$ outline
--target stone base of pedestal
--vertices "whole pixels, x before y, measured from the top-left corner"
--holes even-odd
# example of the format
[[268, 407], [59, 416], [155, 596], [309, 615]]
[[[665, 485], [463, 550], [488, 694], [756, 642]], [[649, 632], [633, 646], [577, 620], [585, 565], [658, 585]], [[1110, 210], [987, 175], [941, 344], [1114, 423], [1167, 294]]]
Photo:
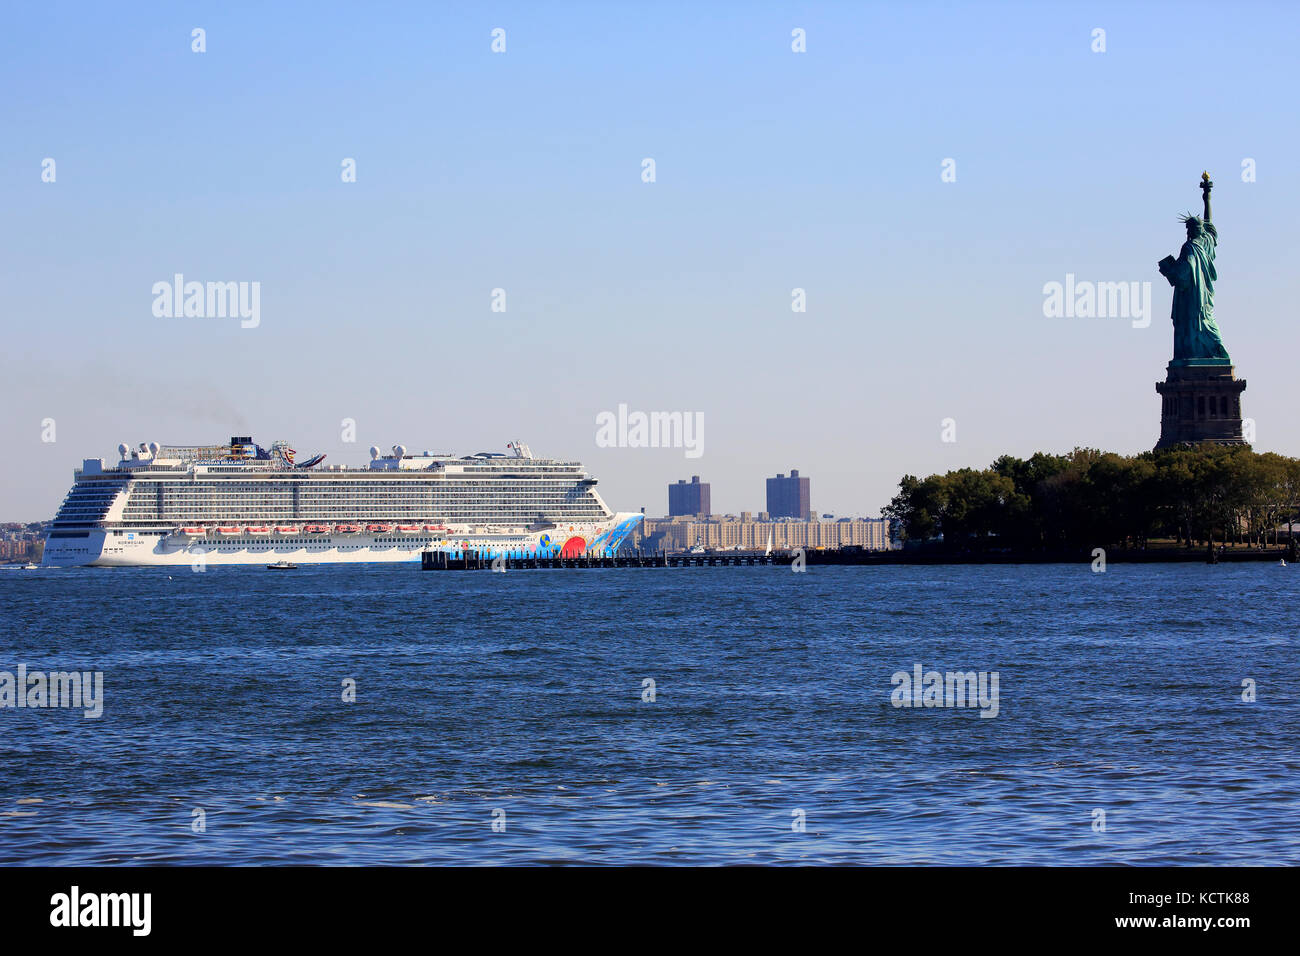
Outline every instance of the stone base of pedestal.
[[1248, 444], [1243, 437], [1240, 394], [1246, 389], [1246, 381], [1235, 379], [1234, 366], [1227, 364], [1179, 365], [1172, 362], [1168, 365], [1166, 382], [1156, 383], [1156, 390], [1162, 397], [1161, 435], [1155, 449], [1189, 443]]

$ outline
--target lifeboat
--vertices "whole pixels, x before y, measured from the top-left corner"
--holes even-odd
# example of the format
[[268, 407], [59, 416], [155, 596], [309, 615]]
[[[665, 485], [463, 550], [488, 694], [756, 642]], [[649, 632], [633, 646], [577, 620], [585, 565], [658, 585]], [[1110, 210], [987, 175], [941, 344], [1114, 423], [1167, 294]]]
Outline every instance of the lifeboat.
[[328, 533], [329, 529], [326, 525], [316, 524], [308, 524], [303, 527], [303, 533], [308, 534], [321, 534]]
[[216, 531], [219, 535], [226, 536], [237, 536], [242, 533], [242, 529], [237, 526], [217, 526]]
[[276, 526], [274, 531], [278, 534], [285, 535], [297, 535], [300, 531], [299, 527], [295, 526]]
[[344, 523], [335, 526], [335, 532], [342, 534], [359, 534], [362, 530], [361, 525]]
[[203, 537], [206, 533], [206, 528], [199, 526], [186, 526], [175, 529], [174, 534], [190, 537]]
[[430, 532], [442, 532], [447, 530], [445, 526], [440, 524], [424, 524], [424, 530]]
[[392, 525], [375, 523], [366, 525], [366, 531], [369, 533], [389, 533], [392, 529]]
[[397, 532], [405, 534], [412, 534], [419, 533], [422, 529], [420, 525], [412, 525], [402, 524], [397, 526]]
[[266, 536], [271, 533], [271, 528], [268, 526], [251, 526], [246, 529], [247, 535]]

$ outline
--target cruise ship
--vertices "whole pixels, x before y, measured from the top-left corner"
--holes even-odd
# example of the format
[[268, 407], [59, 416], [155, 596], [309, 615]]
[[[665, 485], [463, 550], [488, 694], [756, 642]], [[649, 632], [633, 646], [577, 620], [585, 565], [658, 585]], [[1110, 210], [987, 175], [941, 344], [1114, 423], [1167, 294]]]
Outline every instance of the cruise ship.
[[526, 445], [511, 441], [505, 454], [484, 452], [460, 457], [427, 451], [414, 455], [398, 444], [387, 454], [372, 446], [368, 466], [324, 465], [322, 454], [301, 462], [287, 442], [277, 440], [266, 450], [246, 436], [233, 436], [229, 444], [208, 446], [118, 445], [119, 460], [110, 466], [102, 459], [85, 459], [46, 536], [43, 565], [55, 567], [237, 564], [417, 561], [425, 550], [474, 551], [491, 556], [574, 555], [615, 551], [642, 518], [641, 513], [615, 513], [608, 508], [580, 463], [535, 457]]

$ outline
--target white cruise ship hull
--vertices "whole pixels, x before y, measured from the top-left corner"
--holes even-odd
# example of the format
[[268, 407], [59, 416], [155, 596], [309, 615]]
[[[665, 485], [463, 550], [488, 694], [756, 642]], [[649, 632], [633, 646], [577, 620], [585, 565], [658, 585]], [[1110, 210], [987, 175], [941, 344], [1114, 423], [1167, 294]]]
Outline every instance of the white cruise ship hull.
[[579, 462], [533, 457], [527, 446], [511, 442], [512, 455], [484, 452], [458, 457], [430, 452], [410, 454], [399, 444], [386, 456], [372, 446], [370, 463], [365, 467], [321, 466], [322, 454], [298, 465], [288, 442], [276, 441], [268, 451], [245, 436], [234, 436], [228, 445], [210, 446], [119, 445], [120, 461], [108, 466], [103, 459], [85, 459], [47, 534], [43, 563], [46, 567], [253, 565], [271, 563], [352, 563], [418, 561], [424, 551], [477, 552], [485, 556], [574, 555], [615, 551], [643, 517], [638, 513], [616, 513], [605, 504]]
[[102, 529], [86, 531], [84, 536], [48, 536], [42, 564], [46, 567], [104, 567], [185, 566], [197, 569], [211, 565], [261, 565], [283, 560], [301, 564], [419, 562], [424, 550], [443, 550], [455, 553], [475, 550], [487, 556], [568, 553], [616, 549], [643, 517], [638, 513], [618, 513], [609, 522], [538, 533], [449, 533], [445, 539], [433, 539], [429, 534], [331, 534], [285, 539], [243, 536], [197, 540], [184, 538], [170, 531], [148, 533]]

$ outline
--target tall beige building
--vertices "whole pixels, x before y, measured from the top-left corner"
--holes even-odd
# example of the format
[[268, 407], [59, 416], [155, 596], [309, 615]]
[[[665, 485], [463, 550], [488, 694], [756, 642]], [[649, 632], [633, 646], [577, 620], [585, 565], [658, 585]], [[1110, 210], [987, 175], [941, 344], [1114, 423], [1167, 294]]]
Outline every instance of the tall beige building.
[[871, 550], [884, 550], [890, 548], [889, 522], [884, 519], [792, 520], [755, 521], [747, 511], [740, 516], [711, 516], [706, 519], [690, 516], [656, 519], [646, 518], [638, 534], [631, 542], [632, 546], [683, 552], [697, 545], [710, 549], [765, 550], [770, 542], [774, 551], [802, 547], [808, 549], [836, 549], [853, 546]]

